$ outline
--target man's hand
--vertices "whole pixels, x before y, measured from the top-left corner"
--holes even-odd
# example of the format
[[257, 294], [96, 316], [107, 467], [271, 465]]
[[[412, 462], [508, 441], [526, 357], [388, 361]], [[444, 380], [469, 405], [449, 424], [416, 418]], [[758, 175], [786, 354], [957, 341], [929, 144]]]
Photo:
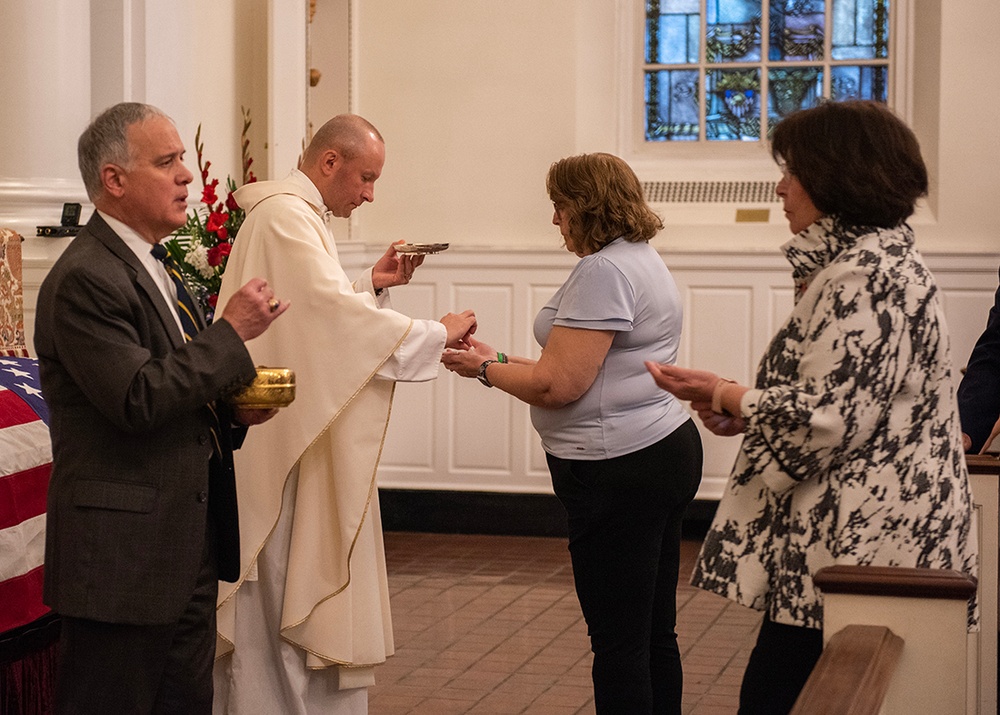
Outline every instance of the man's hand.
[[245, 342], [262, 334], [274, 319], [281, 315], [289, 307], [290, 303], [276, 299], [266, 280], [259, 278], [253, 278], [237, 291], [227, 303], [220, 317], [230, 323], [241, 339]]
[[275, 416], [278, 412], [278, 408], [261, 409], [239, 408], [235, 408], [233, 414], [233, 419], [240, 424], [248, 426], [259, 425]]
[[398, 254], [393, 246], [405, 242], [401, 240], [393, 243], [375, 265], [372, 270], [372, 284], [377, 289], [408, 284], [416, 268], [421, 265], [425, 256], [421, 254]]
[[469, 339], [476, 330], [477, 324], [474, 312], [470, 309], [458, 314], [449, 313], [439, 320], [445, 327], [447, 332], [446, 348], [465, 350], [469, 347]]

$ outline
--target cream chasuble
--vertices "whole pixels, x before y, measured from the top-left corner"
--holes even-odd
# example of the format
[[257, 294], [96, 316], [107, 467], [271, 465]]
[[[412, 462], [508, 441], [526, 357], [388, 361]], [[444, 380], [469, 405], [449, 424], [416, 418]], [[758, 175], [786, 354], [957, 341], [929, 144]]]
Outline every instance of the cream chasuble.
[[[290, 368], [296, 373], [296, 400], [267, 423], [252, 428], [243, 447], [235, 453], [240, 522], [241, 578], [236, 584], [220, 583], [218, 616], [219, 658], [241, 647], [236, 634], [237, 592], [246, 581], [256, 579], [256, 559], [280, 520], [289, 525], [287, 567], [280, 625], [281, 637], [307, 653], [307, 668], [348, 666], [340, 676], [341, 688], [369, 684], [351, 676], [357, 668], [383, 662], [393, 649], [375, 478], [390, 409], [394, 382], [372, 378], [409, 333], [413, 321], [398, 312], [379, 310], [371, 293], [356, 293], [340, 264], [335, 245], [322, 218], [317, 191], [303, 174], [295, 173], [285, 181], [252, 183], [237, 191], [237, 200], [248, 212], [228, 262], [219, 302], [220, 310], [230, 296], [252, 277], [266, 278], [279, 298], [291, 301], [291, 308], [247, 346], [256, 364]], [[294, 512], [282, 515], [282, 494], [289, 476], [294, 473]]]

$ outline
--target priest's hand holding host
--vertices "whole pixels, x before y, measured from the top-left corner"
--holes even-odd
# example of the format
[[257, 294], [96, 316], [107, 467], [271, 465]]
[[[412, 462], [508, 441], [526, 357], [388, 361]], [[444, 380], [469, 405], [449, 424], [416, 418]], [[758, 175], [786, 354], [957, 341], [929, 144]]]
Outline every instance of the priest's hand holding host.
[[[391, 287], [409, 284], [417, 268], [424, 263], [425, 254], [398, 253], [395, 246], [403, 244], [404, 240], [399, 240], [390, 245], [378, 262], [371, 268], [371, 281], [377, 295], [381, 295], [383, 290]], [[475, 332], [477, 325], [474, 312], [470, 309], [457, 314], [449, 312], [438, 321], [446, 327], [447, 335], [445, 347], [451, 349], [468, 349], [469, 345], [467, 339]]]

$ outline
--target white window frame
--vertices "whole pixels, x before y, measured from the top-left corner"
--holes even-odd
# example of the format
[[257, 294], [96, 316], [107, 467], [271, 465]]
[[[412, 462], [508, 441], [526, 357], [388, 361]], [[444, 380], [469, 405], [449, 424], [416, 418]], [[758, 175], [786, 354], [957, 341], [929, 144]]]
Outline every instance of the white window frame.
[[[645, 142], [645, 89], [644, 84], [645, 0], [617, 0], [618, 85], [622, 96], [618, 97], [619, 152], [633, 167], [642, 179], [653, 180], [722, 181], [732, 180], [747, 181], [774, 180], [774, 166], [767, 142], [715, 141], [681, 141]], [[905, 122], [911, 123], [913, 115], [914, 0], [890, 0], [889, 104]], [[699, 92], [704, 102], [704, 85]]]

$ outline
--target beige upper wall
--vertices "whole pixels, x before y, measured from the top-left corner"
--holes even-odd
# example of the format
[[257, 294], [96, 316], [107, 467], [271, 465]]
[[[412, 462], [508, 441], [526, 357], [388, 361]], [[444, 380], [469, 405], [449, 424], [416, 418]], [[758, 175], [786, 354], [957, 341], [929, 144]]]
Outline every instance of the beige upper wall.
[[[629, 95], [622, 75], [621, 8], [636, 0], [428, 0], [317, 0], [310, 48], [324, 80], [308, 94], [314, 121], [348, 106], [372, 119], [387, 137], [388, 158], [375, 205], [357, 211], [349, 238], [379, 244], [400, 238], [471, 245], [551, 247], [558, 244], [543, 184], [548, 164], [567, 154], [603, 150], [629, 156], [620, 128], [620, 108]], [[988, 212], [1000, 199], [1000, 138], [992, 120], [1000, 108], [1000, 98], [983, 79], [1000, 61], [1000, 47], [991, 37], [1000, 23], [1000, 4], [994, 0], [910, 0], [909, 12], [916, 31], [911, 118], [933, 171], [933, 197], [916, 221], [920, 246], [933, 251], [996, 252], [1000, 246], [996, 224]], [[194, 129], [200, 122], [208, 156], [219, 179], [239, 169], [240, 106], [252, 107], [254, 123], [251, 139], [259, 177], [282, 177], [291, 166], [267, 167], [267, 113], [277, 88], [268, 85], [268, 9], [273, 2], [279, 12], [307, 12], [308, 0], [165, 0], [142, 3], [148, 22], [133, 84], [174, 117], [193, 157]], [[659, 240], [669, 248], [773, 248], [785, 235], [779, 216], [774, 226], [675, 226]], [[64, 160], [44, 162], [57, 175], [74, 181], [75, 132], [58, 132], [46, 146]], [[72, 96], [59, 84], [74, 75], [57, 72], [39, 75], [31, 96]], [[679, 162], [633, 161], [643, 178], [676, 178]], [[92, 78], [94, 96], [115, 95], [101, 72]], [[32, 160], [16, 161], [17, 146], [11, 145], [7, 166], [32, 165]], [[93, 0], [92, 13], [109, 0]]]
[[[991, 211], [1000, 204], [1000, 134], [995, 119], [1000, 108], [1000, 95], [990, 90], [989, 76], [1000, 63], [1000, 45], [994, 39], [1000, 24], [1000, 3], [995, 0], [940, 0], [940, 106], [929, 108], [916, 103], [914, 113], [938, 110], [938, 225], [928, 235], [946, 244], [973, 250], [978, 247], [988, 251], [997, 251], [1000, 246], [1000, 229]], [[916, 0], [918, 13], [927, 8], [930, 14], [936, 4], [926, 0]]]
[[[462, 245], [551, 247], [558, 244], [544, 187], [544, 175], [551, 162], [567, 154], [603, 150], [629, 156], [620, 131], [619, 105], [628, 95], [621, 73], [621, 0], [509, 0], [500, 4], [489, 0], [366, 0], [353, 3], [353, 108], [373, 121], [387, 137], [388, 159], [375, 204], [356, 213], [351, 238], [377, 244], [402, 238], [413, 241], [447, 241]], [[1000, 245], [996, 224], [985, 210], [1000, 198], [1000, 139], [990, 118], [1000, 107], [1000, 97], [983, 88], [984, 69], [1000, 63], [1000, 49], [989, 35], [1000, 23], [1000, 4], [993, 0], [914, 0], [909, 10], [918, 37], [913, 49], [912, 122], [920, 135], [934, 175], [934, 195], [917, 218], [918, 238], [926, 251], [996, 252]], [[779, 210], [769, 226], [675, 225], [668, 241], [679, 250], [742, 248], [771, 250], [787, 235]], [[677, 165], [636, 160], [641, 178], [675, 174]]]
[[[388, 139], [388, 159], [375, 204], [357, 211], [350, 239], [379, 244], [400, 238], [417, 241], [445, 240], [459, 245], [557, 247], [558, 241], [544, 189], [544, 174], [552, 161], [568, 154], [606, 149], [627, 156], [619, 125], [627, 87], [622, 77], [621, 8], [636, 0], [317, 0], [317, 16], [324, 29], [314, 31], [312, 48], [324, 66], [324, 81], [308, 98], [321, 116], [348, 106], [374, 120]], [[306, 14], [309, 0], [135, 0], [131, 16], [115, 0], [91, 0], [89, 15], [73, 0], [14, 0], [0, 4], [0, 24], [6, 31], [4, 84], [17, 107], [0, 124], [8, 136], [25, 137], [0, 149], [0, 216], [23, 230], [58, 217], [61, 203], [83, 194], [75, 164], [75, 139], [99, 103], [125, 98], [152, 101], [173, 116], [193, 158], [194, 131], [198, 124], [217, 178], [239, 172], [240, 105], [253, 110], [252, 149], [260, 178], [283, 176], [291, 166], [267, 166], [268, 114], [299, 111], [281, 96], [282, 88], [306, 81], [307, 57], [285, 77], [268, 77], [269, 56], [286, 57], [296, 38], [281, 38], [271, 47], [268, 12]], [[1000, 198], [1000, 141], [993, 119], [1000, 109], [1000, 97], [984, 79], [1000, 61], [1000, 48], [991, 37], [1000, 23], [1000, 4], [994, 0], [898, 0], [907, 5], [919, 39], [913, 48], [914, 82], [912, 118], [934, 173], [934, 198], [917, 222], [919, 243], [925, 250], [997, 253], [1000, 243], [990, 210]], [[786, 235], [779, 219], [774, 226], [677, 225], [657, 239], [663, 248], [772, 250]], [[58, 17], [53, 33], [72, 34], [66, 23], [79, 25], [82, 46], [71, 54], [47, 52], [41, 62], [21, 40], [36, 22]], [[677, 174], [677, 162], [638, 166], [643, 179]], [[102, 19], [104, 11], [132, 26], [124, 29]], [[300, 136], [282, 138], [297, 147], [309, 131], [303, 121]], [[87, 45], [100, 50], [100, 57], [89, 57]]]
[[[253, 171], [261, 178], [268, 178], [270, 169], [266, 150], [267, 134], [268, 0], [214, 0], [210, 2], [199, 2], [192, 10], [198, 19], [190, 27], [190, 48], [196, 54], [191, 81], [182, 86], [165, 79], [163, 86], [167, 91], [185, 95], [193, 106], [178, 127], [188, 132], [181, 135], [189, 151], [188, 164], [195, 169], [194, 131], [201, 123], [206, 158], [214, 164], [210, 174], [222, 183], [229, 174], [239, 183], [241, 171], [240, 135], [243, 121], [241, 108], [249, 109], [252, 123], [249, 133], [251, 155], [254, 160]], [[170, 67], [168, 58], [163, 57], [165, 67]]]
[[358, 239], [381, 242], [403, 239], [419, 242], [440, 241], [469, 245], [558, 244], [558, 233], [550, 224], [551, 212], [544, 186], [545, 173], [553, 161], [575, 151], [578, 91], [575, 59], [579, 40], [574, 20], [579, 4], [573, 0], [509, 0], [501, 3], [478, 0], [447, 0], [399, 3], [392, 0], [368, 0], [357, 4], [354, 19], [357, 28], [355, 109], [379, 127], [387, 143], [387, 163], [376, 190], [376, 203], [357, 218]]

